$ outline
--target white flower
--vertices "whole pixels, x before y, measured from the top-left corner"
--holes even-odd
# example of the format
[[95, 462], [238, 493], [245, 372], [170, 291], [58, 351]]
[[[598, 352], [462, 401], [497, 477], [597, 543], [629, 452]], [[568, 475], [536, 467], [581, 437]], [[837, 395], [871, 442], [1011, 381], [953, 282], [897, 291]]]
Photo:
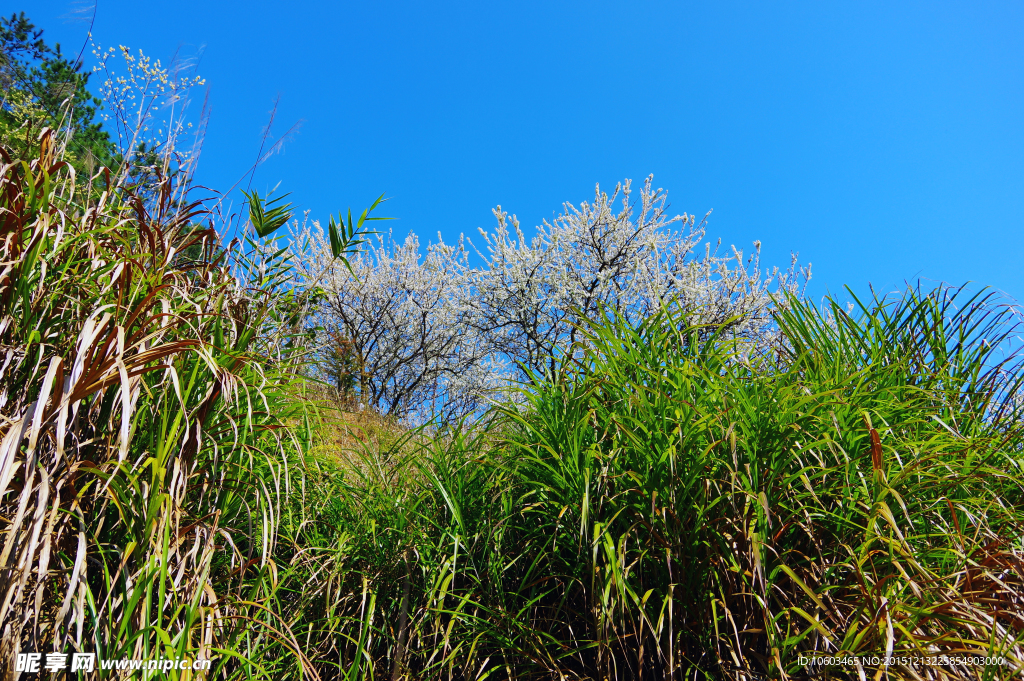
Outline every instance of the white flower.
[[484, 265], [472, 269], [462, 236], [457, 247], [440, 242], [429, 245], [421, 261], [419, 240], [412, 234], [399, 246], [389, 235], [351, 262], [355, 276], [335, 261], [319, 226], [299, 235], [296, 262], [304, 263], [307, 283], [322, 285], [329, 295], [317, 318], [325, 328], [356, 348], [361, 369], [359, 395], [381, 411], [417, 420], [472, 412], [508, 385], [516, 371], [523, 379], [553, 369], [559, 353], [579, 351], [583, 323], [613, 310], [634, 324], [671, 301], [688, 309], [694, 322], [716, 325], [727, 324], [731, 334], [756, 342], [770, 323], [771, 290], [794, 290], [810, 273], [796, 270], [795, 261], [788, 272], [759, 270], [760, 241], [749, 258], [733, 247], [731, 256], [718, 256], [708, 243], [699, 257], [694, 250], [704, 240], [706, 219], [697, 224], [692, 215], [667, 216], [665, 191], [653, 188], [648, 176], [637, 202], [631, 202], [630, 181], [618, 185], [610, 198], [597, 188], [593, 203], [565, 204], [563, 213], [552, 222], [545, 221], [528, 240], [515, 216], [496, 207], [497, 228], [492, 234], [480, 229], [484, 250], [475, 249]]

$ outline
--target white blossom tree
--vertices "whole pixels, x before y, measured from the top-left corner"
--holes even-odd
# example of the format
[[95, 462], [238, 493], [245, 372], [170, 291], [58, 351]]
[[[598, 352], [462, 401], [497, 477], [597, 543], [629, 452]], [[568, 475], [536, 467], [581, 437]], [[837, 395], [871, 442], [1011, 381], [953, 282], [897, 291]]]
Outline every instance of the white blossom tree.
[[457, 245], [429, 244], [423, 257], [414, 234], [399, 246], [389, 235], [355, 259], [350, 270], [335, 261], [318, 225], [302, 236], [310, 246], [300, 254], [308, 281], [323, 287], [326, 297], [316, 317], [332, 344], [345, 343], [349, 383], [363, 401], [383, 413], [417, 420], [458, 416], [475, 411], [516, 376], [526, 381], [553, 368], [559, 355], [577, 346], [585, 321], [613, 311], [633, 324], [666, 304], [683, 306], [695, 321], [712, 327], [726, 325], [732, 334], [755, 339], [769, 326], [773, 292], [794, 291], [809, 278], [809, 269], [797, 270], [794, 260], [788, 270], [761, 271], [759, 241], [749, 258], [735, 248], [724, 257], [704, 241], [707, 215], [699, 223], [693, 215], [668, 216], [665, 191], [654, 188], [649, 176], [635, 201], [629, 180], [617, 185], [610, 198], [597, 187], [593, 203], [565, 204], [562, 214], [538, 227], [535, 236], [528, 238], [515, 218], [498, 207], [494, 212], [499, 224], [493, 234], [480, 229], [482, 250], [469, 243], [481, 262], [473, 268], [464, 237]]
[[303, 236], [312, 247], [303, 255], [306, 280], [322, 286], [327, 296], [315, 317], [325, 332], [325, 356], [335, 359], [332, 378], [354, 394], [357, 399], [384, 414], [414, 421], [452, 418], [479, 410], [486, 395], [497, 387], [503, 372], [497, 366], [483, 337], [468, 320], [472, 310], [466, 307], [469, 280], [468, 253], [463, 245], [430, 244], [423, 257], [418, 238], [411, 234], [402, 245], [395, 242], [391, 234], [378, 236], [377, 243], [350, 260], [351, 269], [333, 259], [327, 240], [320, 234], [318, 225]]
[[631, 181], [618, 184], [611, 197], [596, 188], [594, 203], [564, 204], [564, 212], [552, 222], [544, 221], [533, 238], [528, 240], [515, 217], [497, 208], [498, 229], [492, 234], [480, 230], [487, 250], [481, 255], [487, 265], [474, 272], [473, 298], [468, 303], [474, 310], [472, 322], [493, 348], [526, 372], [524, 378], [553, 369], [558, 353], [568, 351], [578, 339], [584, 320], [595, 319], [605, 311], [613, 311], [633, 324], [656, 311], [663, 304], [683, 305], [697, 323], [720, 326], [729, 323], [734, 334], [755, 335], [770, 322], [771, 288], [793, 290], [809, 276], [809, 270], [796, 272], [795, 259], [788, 271], [760, 272], [760, 242], [748, 258], [734, 247], [730, 255], [722, 257], [708, 243], [700, 257], [694, 252], [704, 239], [707, 215], [698, 223], [693, 215], [667, 216], [665, 191], [653, 188], [653, 176], [649, 176], [641, 190], [638, 205], [631, 202]]

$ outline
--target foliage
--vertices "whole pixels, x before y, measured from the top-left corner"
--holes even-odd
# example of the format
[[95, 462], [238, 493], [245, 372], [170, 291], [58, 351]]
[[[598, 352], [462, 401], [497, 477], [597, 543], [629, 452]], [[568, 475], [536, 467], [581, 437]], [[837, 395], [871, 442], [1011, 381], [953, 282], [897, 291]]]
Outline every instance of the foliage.
[[[1022, 378], [1019, 356], [999, 356], [1018, 329], [1014, 310], [993, 306], [994, 298], [941, 289], [862, 304], [856, 317], [830, 302], [827, 315], [794, 299], [777, 314], [790, 354], [744, 359], [735, 342], [720, 334], [701, 342], [701, 328], [672, 313], [660, 313], [635, 330], [623, 324], [592, 328], [593, 352], [583, 364], [571, 364], [531, 400], [531, 410], [511, 415], [520, 424], [518, 469], [525, 479], [534, 550], [517, 562], [532, 566], [515, 583], [542, 627], [573, 653], [559, 660], [581, 677], [642, 676], [801, 676], [800, 653], [915, 656], [969, 651], [1009, 658], [1005, 668], [917, 667], [922, 678], [1011, 678], [1024, 662], [1019, 618], [1024, 590], [1021, 574], [1021, 426], [1015, 400]], [[855, 676], [883, 672], [837, 665], [830, 672]], [[916, 672], [907, 666], [889, 669], [890, 678], [912, 678]]]
[[[748, 339], [669, 304], [635, 324], [605, 309], [546, 376], [534, 376], [518, 402], [503, 403], [477, 424], [428, 433], [384, 428], [346, 457], [317, 442], [317, 416], [301, 393], [305, 299], [280, 245], [249, 238], [220, 247], [201, 204], [181, 204], [166, 183], [162, 209], [150, 214], [141, 199], [114, 187], [102, 202], [78, 206], [53, 133], [46, 134], [38, 160], [5, 163], [2, 180], [5, 273], [0, 288], [3, 357], [0, 516], [4, 521], [3, 656], [32, 649], [97, 652], [103, 657], [215, 657], [212, 678], [559, 678], [787, 678], [807, 675], [801, 654], [977, 655], [1005, 657], [1005, 666], [938, 665], [829, 670], [837, 676], [941, 679], [1014, 678], [1023, 668], [1024, 485], [1016, 311], [991, 296], [942, 288], [860, 303], [856, 315], [834, 302], [821, 311], [792, 297], [775, 309], [780, 341], [753, 353]], [[198, 241], [201, 258], [175, 257]], [[351, 256], [356, 274], [366, 256]]]
[[833, 301], [820, 310], [792, 298], [777, 314], [785, 342], [755, 356], [741, 339], [696, 323], [677, 308], [659, 311], [633, 328], [618, 316], [587, 327], [583, 355], [566, 354], [556, 373], [537, 380], [522, 405], [499, 408], [485, 425], [425, 438], [414, 433], [385, 447], [364, 446], [344, 462], [325, 461], [296, 517], [286, 529], [306, 568], [288, 578], [281, 601], [287, 621], [324, 678], [341, 678], [356, 668], [361, 678], [469, 679], [804, 678], [813, 674], [800, 656], [996, 656], [1006, 664], [839, 665], [816, 670], [836, 678], [945, 679], [1012, 679], [1024, 669], [1024, 483], [1019, 391], [1024, 375], [1011, 341], [1019, 329], [1016, 312], [992, 295], [942, 288], [857, 303], [856, 314]]
[[[200, 77], [189, 73], [189, 65], [175, 59], [168, 69], [140, 53], [134, 54], [124, 45], [104, 50], [93, 44], [97, 65], [90, 71], [84, 71], [81, 59], [72, 62], [62, 54], [59, 44], [52, 48], [42, 38], [43, 33], [22, 13], [0, 20], [0, 79], [5, 93], [0, 110], [0, 142], [20, 157], [31, 158], [39, 154], [39, 135], [46, 127], [60, 132], [63, 160], [75, 167], [80, 192], [86, 191], [98, 171], [105, 168], [114, 175], [113, 186], [131, 185], [133, 193], [147, 201], [155, 200], [169, 178], [175, 187], [174, 194], [179, 202], [190, 183], [202, 137], [205, 117], [200, 114], [200, 126], [194, 127], [188, 115], [190, 89], [205, 83]], [[98, 96], [89, 91], [89, 78], [99, 72]], [[120, 55], [124, 63], [120, 71], [114, 67], [112, 58]]]
[[[398, 243], [388, 234], [360, 253], [371, 211], [309, 231], [289, 249], [271, 235], [291, 219], [291, 207], [251, 192], [244, 226], [188, 194], [195, 156], [181, 148], [183, 89], [194, 84], [124, 50], [131, 77], [107, 79], [109, 101], [120, 101], [121, 167], [96, 176], [103, 192], [79, 191], [66, 128], [44, 130], [27, 156], [0, 149], [0, 660], [25, 650], [99, 653], [101, 658], [213, 658], [216, 679], [734, 679], [769, 678], [1012, 679], [1024, 672], [1024, 449], [1019, 311], [991, 293], [941, 287], [816, 308], [799, 298], [796, 269], [763, 277], [757, 258], [693, 256], [705, 229], [690, 216], [666, 218], [664, 194], [646, 182], [635, 217], [628, 186], [566, 211], [529, 241], [501, 209], [480, 268], [471, 267], [467, 245]], [[312, 375], [331, 378], [342, 395], [385, 412], [326, 413]], [[1002, 657], [1004, 665], [919, 664], [902, 660], [946, 654]], [[860, 655], [856, 664], [810, 670], [801, 657]], [[141, 146], [162, 102], [174, 104], [152, 146]], [[28, 28], [5, 37], [28, 51], [45, 47]], [[426, 420], [440, 413], [433, 429], [402, 428], [395, 416]], [[522, 380], [514, 396], [506, 393], [514, 362]], [[863, 662], [872, 655], [897, 657], [889, 666]]]
[[[731, 257], [720, 257], [708, 247], [701, 258], [694, 254], [705, 235], [705, 220], [697, 224], [693, 215], [667, 217], [664, 191], [654, 188], [648, 177], [635, 207], [631, 200], [630, 181], [618, 186], [611, 197], [597, 189], [594, 203], [565, 204], [565, 212], [552, 223], [545, 222], [529, 240], [514, 217], [497, 208], [498, 227], [494, 235], [480, 230], [487, 253], [477, 251], [483, 266], [471, 267], [467, 245], [431, 244], [421, 260], [415, 235], [401, 245], [385, 239], [350, 272], [331, 264], [327, 242], [317, 234], [304, 234], [299, 243], [313, 245], [312, 254], [302, 249], [296, 259], [310, 263], [305, 273], [309, 281], [321, 283], [328, 294], [318, 316], [321, 325], [349, 341], [369, 374], [361, 394], [368, 404], [385, 412], [418, 420], [436, 418], [446, 421], [471, 413], [514, 377], [522, 380], [554, 370], [560, 354], [579, 345], [582, 324], [611, 312], [633, 325], [670, 300], [711, 326], [728, 326], [729, 334], [751, 340], [760, 339], [770, 324], [771, 292], [797, 291], [810, 269], [761, 273], [758, 242], [752, 258], [735, 249]], [[621, 196], [621, 209], [613, 210]]]
[[115, 155], [114, 145], [96, 117], [101, 101], [88, 90], [89, 72], [83, 71], [81, 61], [71, 61], [62, 52], [59, 44], [52, 47], [43, 40], [43, 33], [22, 12], [0, 20], [0, 79], [5, 95], [0, 111], [0, 137], [5, 145], [28, 157], [39, 151], [36, 145], [38, 134], [45, 127], [69, 130], [66, 157], [80, 174], [88, 179], [100, 165], [111, 165]]
[[290, 203], [280, 204], [287, 195], [271, 199], [259, 196], [258, 192], [254, 191], [251, 194], [243, 191], [249, 205], [249, 215], [250, 221], [258, 237], [265, 238], [291, 220], [293, 216]]
[[[221, 246], [209, 218], [203, 205], [176, 200], [170, 181], [159, 187], [152, 214], [138, 196], [110, 185], [99, 201], [76, 204], [72, 168], [58, 158], [60, 149], [53, 131], [43, 136], [41, 156], [30, 163], [2, 155], [0, 230], [4, 270], [0, 283], [2, 445], [0, 449], [0, 517], [4, 522], [0, 657], [8, 661], [18, 649], [97, 652], [103, 658], [220, 657], [219, 674], [239, 673], [239, 656], [256, 658], [279, 626], [261, 604], [274, 581], [276, 530], [293, 482], [289, 475], [302, 449], [284, 426], [297, 407], [287, 389], [297, 370], [303, 347], [290, 341], [282, 316], [294, 295], [288, 282], [291, 269], [278, 247], [269, 256], [253, 242]], [[199, 245], [199, 258], [181, 259], [176, 254]], [[288, 650], [303, 664], [302, 652], [293, 645]]]
[[[498, 371], [487, 360], [483, 337], [472, 329], [464, 299], [468, 282], [467, 252], [461, 243], [457, 248], [441, 243], [429, 246], [425, 257], [421, 259], [418, 240], [412, 235], [401, 245], [395, 243], [391, 235], [378, 235], [377, 243], [351, 260], [349, 268], [341, 267], [316, 222], [312, 229], [298, 235], [299, 253], [295, 258], [302, 268], [305, 285], [322, 288], [325, 295], [314, 317], [328, 339], [325, 355], [332, 383], [350, 384], [359, 401], [389, 416], [426, 421], [438, 415], [449, 418], [481, 408], [483, 397], [496, 388]], [[352, 373], [351, 368], [358, 367], [358, 377]]]
[[363, 212], [353, 225], [351, 210], [348, 211], [347, 223], [340, 214], [336, 222], [332, 215], [329, 221], [328, 229], [331, 251], [334, 258], [339, 261], [355, 276], [345, 253], [355, 251], [363, 244], [368, 242], [362, 237], [377, 233], [362, 230], [364, 223], [368, 221], [387, 220], [392, 218], [376, 217], [370, 217], [370, 213], [386, 200], [383, 193], [370, 207]]

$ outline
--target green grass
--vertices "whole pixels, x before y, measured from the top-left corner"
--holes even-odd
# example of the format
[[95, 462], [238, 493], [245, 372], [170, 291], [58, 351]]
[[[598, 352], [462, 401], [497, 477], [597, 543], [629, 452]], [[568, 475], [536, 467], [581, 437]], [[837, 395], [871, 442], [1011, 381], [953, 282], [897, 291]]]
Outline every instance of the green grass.
[[1012, 679], [1024, 670], [1024, 492], [1017, 312], [991, 294], [941, 288], [818, 308], [792, 298], [778, 305], [777, 335], [756, 346], [690, 324], [684, 312], [669, 308], [634, 329], [613, 316], [586, 329], [585, 353], [567, 353], [555, 375], [535, 379], [518, 402], [496, 407], [478, 422], [410, 432], [370, 417], [333, 415], [303, 378], [304, 350], [294, 322], [304, 299], [291, 285], [289, 265], [264, 241], [220, 244], [201, 203], [141, 202], [124, 190], [78, 203], [56, 150], [44, 142], [39, 160], [5, 164], [0, 177], [0, 363], [0, 521], [0, 656], [6, 663], [16, 651], [95, 651], [103, 657], [217, 657], [208, 679], [702, 679], [807, 678], [800, 656], [977, 654], [1006, 657], [1003, 665], [823, 669], [833, 678]]
[[[393, 678], [778, 678], [807, 676], [799, 658], [810, 654], [919, 656], [975, 654], [1006, 657], [1005, 665], [864, 668], [865, 676], [884, 678], [1016, 678], [1022, 666], [1021, 567], [1024, 496], [1018, 393], [1021, 371], [1011, 350], [1017, 314], [992, 295], [940, 289], [869, 301], [850, 313], [835, 303], [820, 310], [792, 299], [779, 313], [780, 338], [771, 350], [752, 356], [751, 349], [689, 325], [681, 313], [665, 312], [635, 330], [613, 321], [592, 328], [589, 358], [532, 387], [522, 408], [497, 408], [485, 425], [451, 430], [427, 444], [363, 451], [361, 465], [322, 473], [314, 533], [295, 541], [304, 546], [332, 546], [339, 589], [320, 606], [301, 609], [293, 624], [336, 669]], [[838, 678], [859, 678], [859, 670], [845, 665], [829, 671]]]
[[92, 651], [104, 658], [209, 657], [218, 653], [225, 662], [220, 670], [246, 668], [238, 656], [256, 661], [274, 633], [275, 616], [261, 605], [273, 584], [277, 528], [296, 481], [291, 476], [302, 447], [283, 424], [299, 407], [286, 388], [296, 367], [297, 352], [269, 352], [287, 342], [287, 330], [279, 321], [287, 298], [279, 293], [288, 266], [249, 243], [235, 244], [236, 256], [226, 253], [212, 228], [197, 227], [207, 216], [202, 205], [175, 202], [167, 182], [150, 202], [111, 188], [99, 201], [76, 202], [72, 170], [60, 158], [53, 132], [43, 138], [41, 157], [28, 162], [4, 158], [0, 183], [0, 253], [5, 269], [0, 286], [4, 436], [0, 451], [0, 518], [3, 522], [0, 659], [11, 662], [16, 651]]

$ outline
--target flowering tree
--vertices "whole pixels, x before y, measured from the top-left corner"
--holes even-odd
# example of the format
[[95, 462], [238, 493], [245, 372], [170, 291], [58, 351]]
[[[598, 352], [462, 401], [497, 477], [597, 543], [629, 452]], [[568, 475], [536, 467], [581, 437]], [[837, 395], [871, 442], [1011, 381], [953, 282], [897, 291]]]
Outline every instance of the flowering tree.
[[386, 414], [423, 418], [468, 414], [517, 374], [521, 380], [553, 369], [559, 354], [574, 351], [585, 321], [613, 311], [633, 324], [666, 304], [684, 307], [695, 321], [719, 328], [725, 325], [733, 335], [755, 339], [770, 323], [771, 290], [794, 290], [810, 275], [807, 269], [761, 272], [758, 241], [751, 257], [736, 249], [724, 257], [708, 245], [698, 254], [707, 222], [687, 214], [668, 216], [665, 193], [648, 177], [634, 202], [629, 180], [617, 185], [611, 197], [597, 189], [593, 203], [564, 204], [564, 212], [552, 222], [544, 222], [528, 240], [515, 217], [497, 208], [494, 212], [499, 224], [493, 234], [482, 230], [481, 267], [472, 267], [464, 238], [457, 245], [431, 244], [421, 259], [419, 241], [413, 234], [401, 245], [383, 237], [347, 269], [332, 262], [327, 242], [316, 229], [304, 233], [302, 241], [312, 246], [298, 260], [306, 263], [308, 280], [322, 286], [326, 295], [317, 320], [333, 337], [336, 365], [350, 367], [334, 380], [355, 387], [363, 400]]
[[377, 243], [351, 260], [349, 268], [332, 257], [328, 242], [315, 227], [302, 236], [308, 247], [303, 259], [307, 280], [323, 287], [326, 297], [316, 316], [319, 326], [326, 332], [324, 350], [329, 377], [343, 393], [347, 392], [386, 415], [400, 416], [413, 421], [457, 416], [478, 410], [485, 395], [496, 387], [501, 372], [489, 356], [485, 339], [470, 322], [471, 309], [466, 306], [470, 273], [465, 245], [430, 244], [422, 258], [418, 239], [412, 234], [400, 245], [389, 235], [378, 237]]
[[[753, 335], [769, 323], [770, 288], [793, 289], [810, 271], [795, 272], [795, 260], [788, 273], [775, 269], [763, 276], [760, 269], [760, 243], [756, 241], [754, 254], [746, 259], [735, 247], [730, 255], [721, 257], [707, 245], [701, 258], [694, 253], [704, 237], [707, 215], [698, 224], [694, 215], [667, 216], [665, 191], [652, 188], [653, 176], [646, 178], [637, 206], [631, 202], [631, 181], [617, 185], [611, 197], [596, 188], [594, 203], [564, 204], [564, 212], [552, 222], [545, 221], [529, 241], [515, 218], [497, 207], [498, 228], [493, 235], [481, 230], [487, 253], [480, 253], [488, 265], [474, 273], [473, 322], [497, 352], [504, 354], [525, 372], [525, 377], [553, 368], [558, 353], [568, 351], [578, 339], [582, 322], [612, 310], [632, 324], [654, 312], [663, 304], [683, 305], [696, 322], [713, 326], [729, 325], [732, 333]], [[620, 207], [616, 210], [616, 199], [621, 197]]]

